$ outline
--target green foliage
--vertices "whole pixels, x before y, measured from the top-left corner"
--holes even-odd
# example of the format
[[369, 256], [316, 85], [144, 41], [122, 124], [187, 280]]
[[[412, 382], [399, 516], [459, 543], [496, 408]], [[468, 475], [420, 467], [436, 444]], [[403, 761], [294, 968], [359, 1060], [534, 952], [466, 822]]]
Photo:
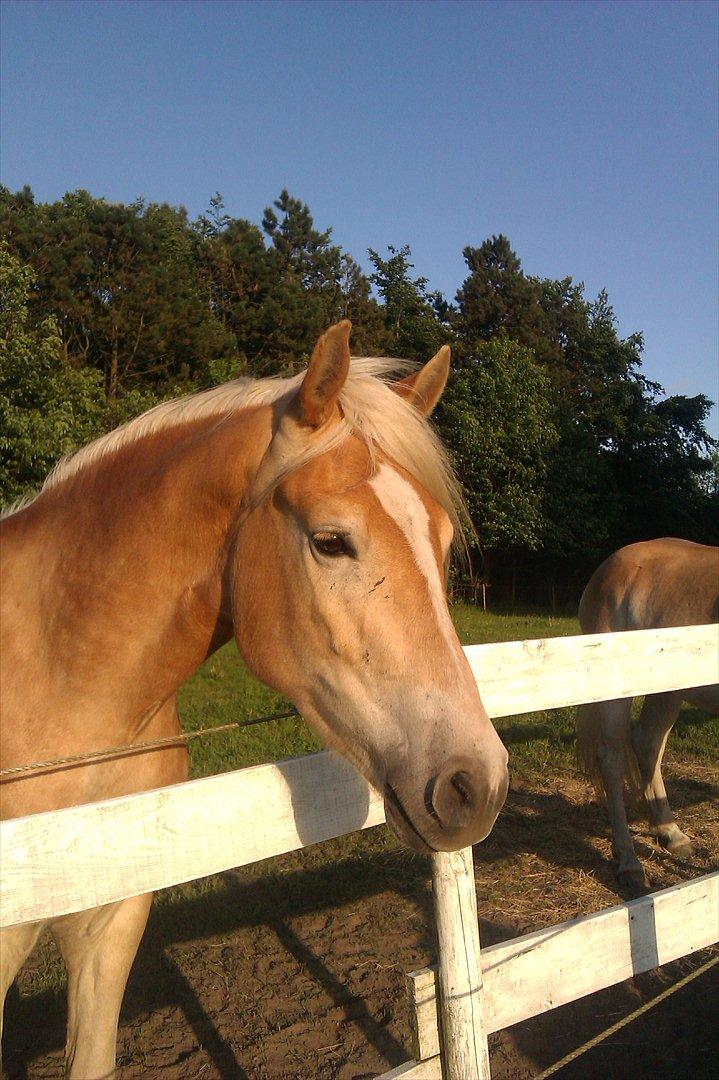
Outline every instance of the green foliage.
[[[471, 364], [481, 344], [503, 334], [528, 348], [552, 385], [554, 405], [552, 422], [559, 435], [544, 457], [541, 544], [545, 552], [596, 559], [631, 539], [667, 534], [707, 540], [716, 535], [716, 513], [702, 485], [713, 443], [703, 427], [711, 404], [702, 395], [695, 399], [658, 398], [661, 388], [641, 375], [643, 340], [639, 333], [620, 339], [614, 313], [604, 290], [591, 302], [584, 297], [584, 286], [567, 278], [557, 281], [527, 277], [507, 238], [499, 235], [463, 252], [470, 273], [457, 294], [457, 309], [451, 315], [460, 364]], [[520, 527], [512, 531], [525, 548], [537, 543], [537, 532]], [[505, 547], [510, 530], [502, 539], [490, 529], [488, 544]], [[522, 483], [532, 484], [532, 475], [524, 475]], [[541, 493], [536, 485], [530, 503]]]
[[519, 560], [523, 566], [573, 565], [577, 574], [622, 543], [652, 535], [673, 534], [710, 542], [719, 540], [715, 452], [705, 426], [710, 404], [703, 395], [668, 397], [642, 375], [643, 336], [621, 337], [606, 292], [587, 299], [583, 283], [528, 276], [506, 236], [498, 235], [463, 250], [468, 272], [452, 306], [413, 271], [409, 246], [388, 248], [385, 258], [370, 248], [371, 278], [332, 238], [332, 229], [318, 229], [308, 206], [285, 190], [265, 211], [261, 225], [230, 216], [217, 192], [205, 213], [192, 223], [183, 209], [138, 200], [123, 206], [77, 190], [50, 204], [37, 203], [29, 187], [14, 193], [0, 186], [0, 237], [3, 241], [3, 366], [0, 375], [0, 491], [10, 499], [38, 485], [59, 456], [164, 398], [247, 374], [255, 377], [296, 371], [306, 363], [318, 334], [343, 316], [354, 321], [353, 348], [358, 355], [389, 354], [424, 361], [446, 342], [452, 343], [455, 377], [438, 417], [455, 456], [488, 566]]
[[553, 352], [553, 344], [547, 333], [546, 319], [540, 301], [542, 289], [539, 282], [524, 275], [519, 258], [512, 249], [506, 236], [500, 234], [485, 241], [479, 248], [465, 247], [463, 255], [470, 274], [457, 292], [457, 310], [453, 317], [453, 325], [460, 341], [460, 352], [471, 354], [477, 342], [490, 340], [501, 332], [533, 350], [540, 359], [546, 359], [544, 353]]
[[451, 340], [451, 332], [438, 313], [443, 310], [444, 302], [440, 294], [427, 292], [427, 278], [411, 279], [409, 272], [412, 268], [410, 247], [405, 246], [400, 249], [388, 246], [389, 258], [383, 259], [374, 249], [369, 249], [369, 255], [375, 269], [370, 279], [376, 287], [383, 302], [384, 339], [382, 345], [388, 355], [425, 362], [445, 343]]
[[597, 564], [613, 545], [621, 520], [619, 496], [610, 461], [597, 450], [592, 431], [579, 421], [563, 401], [556, 404], [554, 420], [560, 437], [547, 455], [547, 474], [544, 505], [546, 525], [543, 547], [547, 553], [566, 559], [581, 555]]
[[[200, 265], [209, 295], [212, 312], [231, 341], [234, 362], [238, 373], [271, 374], [281, 369], [285, 360], [284, 345], [277, 315], [282, 308], [279, 281], [279, 266], [273, 252], [266, 250], [261, 230], [249, 222], [217, 215], [214, 228], [207, 228], [206, 219], [200, 218], [199, 227], [205, 234], [199, 253]], [[210, 378], [214, 378], [222, 370], [211, 365]], [[221, 203], [214, 208], [221, 210]]]
[[371, 298], [369, 283], [356, 262], [330, 241], [331, 228], [322, 232], [316, 229], [308, 207], [283, 190], [273, 206], [266, 208], [262, 225], [272, 244], [278, 285], [276, 300], [271, 309], [271, 317], [278, 330], [276, 334], [279, 366], [286, 370], [294, 370], [305, 363], [318, 336], [328, 325], [348, 316], [358, 322], [358, 332], [353, 342], [354, 349], [366, 353], [377, 339], [380, 322], [376, 302]]
[[626, 426], [611, 454], [621, 500], [622, 526], [630, 539], [645, 539], [663, 533], [700, 541], [719, 539], [719, 500], [711, 490], [712, 454], [718, 445], [707, 433], [704, 425], [712, 404], [703, 394], [692, 397], [677, 395], [657, 400], [654, 395], [636, 393], [627, 414]]
[[110, 398], [141, 381], [156, 388], [202, 376], [209, 361], [230, 345], [208, 302], [206, 284], [197, 266], [195, 233], [189, 228], [185, 211], [140, 201], [125, 206], [94, 198], [86, 191], [77, 191], [52, 204], [40, 205], [19, 200], [5, 189], [0, 189], [0, 235], [7, 239], [13, 251], [36, 271], [36, 285], [30, 306], [36, 320], [55, 315], [65, 354], [78, 366], [92, 367], [102, 373], [106, 395]]
[[439, 420], [442, 433], [452, 452], [464, 484], [470, 510], [483, 548], [516, 547], [534, 549], [540, 546], [547, 529], [543, 505], [548, 453], [557, 442], [558, 434], [553, 419], [554, 405], [550, 381], [526, 348], [503, 335], [477, 346], [472, 362], [466, 361], [451, 383], [440, 407]]
[[101, 431], [103, 402], [99, 376], [92, 369], [76, 369], [66, 359], [56, 321], [51, 316], [33, 326], [28, 313], [28, 300], [35, 283], [35, 273], [9, 252], [7, 244], [0, 242], [0, 502], [9, 503], [39, 486], [56, 460], [88, 441]]

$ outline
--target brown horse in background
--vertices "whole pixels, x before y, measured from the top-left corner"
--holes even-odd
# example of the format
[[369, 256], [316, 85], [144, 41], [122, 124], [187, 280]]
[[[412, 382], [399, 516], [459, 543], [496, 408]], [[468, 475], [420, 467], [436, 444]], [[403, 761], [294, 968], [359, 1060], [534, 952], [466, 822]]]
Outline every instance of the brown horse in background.
[[[447, 346], [415, 374], [390, 384], [393, 361], [350, 358], [348, 321], [321, 336], [306, 372], [292, 379], [244, 380], [160, 406], [61, 463], [33, 501], [4, 518], [2, 538], [2, 768], [53, 759], [179, 734], [175, 692], [210, 654], [233, 636], [251, 671], [290, 699], [326, 742], [343, 752], [384, 796], [388, 823], [418, 851], [461, 849], [487, 836], [507, 793], [507, 754], [487, 715], [447, 609], [444, 574], [453, 537], [461, 533], [462, 498], [441, 447], [426, 420], [444, 389], [450, 360]], [[114, 1071], [117, 1022], [126, 980], [148, 917], [151, 896], [141, 896], [54, 920], [50, 926], [68, 970], [67, 1071], [72, 1078], [108, 1077]], [[3, 817], [14, 817], [151, 789], [186, 778], [187, 752], [176, 746], [4, 781], [1, 787]], [[44, 927], [36, 923], [0, 930], [2, 998]]]
[[[710, 686], [646, 696], [638, 722], [630, 728], [631, 698], [588, 704], [579, 709], [577, 724], [579, 758], [598, 788], [605, 792], [612, 826], [613, 850], [618, 863], [617, 874], [621, 884], [637, 891], [645, 885], [644, 871], [636, 855], [627, 820], [624, 798], [625, 779], [644, 796], [660, 845], [683, 859], [691, 854], [691, 841], [678, 827], [668, 801], [660, 767], [666, 743], [683, 701], [719, 713], [719, 686]], [[582, 596], [578, 613], [583, 632], [592, 633], [706, 624], [719, 621], [719, 549], [672, 538], [666, 538], [625, 546], [606, 560], [593, 575]]]

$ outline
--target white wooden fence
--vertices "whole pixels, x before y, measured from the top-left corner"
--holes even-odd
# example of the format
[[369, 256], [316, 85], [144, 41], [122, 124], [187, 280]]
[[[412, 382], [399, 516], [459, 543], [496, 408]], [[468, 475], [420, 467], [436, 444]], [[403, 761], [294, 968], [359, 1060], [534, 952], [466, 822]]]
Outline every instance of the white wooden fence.
[[[45, 920], [243, 865], [383, 822], [382, 798], [337, 755], [325, 752], [110, 800], [7, 821], [0, 825], [0, 927]], [[719, 941], [719, 873], [480, 951], [471, 850], [433, 855], [434, 893], [440, 951], [438, 971], [419, 971], [409, 978], [416, 1058], [385, 1077], [488, 1078], [487, 1034]], [[470, 646], [465, 649], [489, 715], [493, 718], [538, 710], [711, 684], [719, 680], [719, 625], [713, 625]]]

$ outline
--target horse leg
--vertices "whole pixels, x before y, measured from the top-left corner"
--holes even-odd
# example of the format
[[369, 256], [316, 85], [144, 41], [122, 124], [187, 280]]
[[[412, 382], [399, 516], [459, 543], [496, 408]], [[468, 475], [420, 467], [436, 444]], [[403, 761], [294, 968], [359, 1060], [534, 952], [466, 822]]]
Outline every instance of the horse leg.
[[12, 927], [8, 927], [0, 930], [0, 1039], [2, 1034], [4, 1007], [5, 999], [8, 991], [21, 967], [32, 951], [43, 928], [43, 922]]
[[645, 699], [640, 717], [632, 732], [632, 743], [639, 766], [643, 791], [649, 807], [651, 821], [656, 829], [658, 841], [666, 849], [683, 859], [691, 856], [691, 841], [678, 827], [668, 801], [661, 770], [661, 763], [669, 734], [677, 718], [681, 704], [682, 694], [669, 692], [664, 694], [648, 695]]
[[624, 794], [624, 785], [627, 768], [629, 745], [629, 720], [631, 708], [631, 699], [617, 699], [600, 703], [591, 707], [600, 710], [600, 721], [596, 749], [596, 754], [609, 813], [612, 831], [612, 847], [617, 864], [617, 879], [621, 885], [635, 891], [645, 887], [644, 871], [635, 851], [633, 839], [628, 826]]
[[66, 1075], [73, 1080], [97, 1080], [113, 1076], [115, 1068], [117, 1029], [120, 1009], [128, 976], [146, 924], [153, 894], [145, 894], [92, 910], [67, 916], [54, 922], [51, 928], [65, 962], [68, 974], [68, 1027], [66, 1053]]

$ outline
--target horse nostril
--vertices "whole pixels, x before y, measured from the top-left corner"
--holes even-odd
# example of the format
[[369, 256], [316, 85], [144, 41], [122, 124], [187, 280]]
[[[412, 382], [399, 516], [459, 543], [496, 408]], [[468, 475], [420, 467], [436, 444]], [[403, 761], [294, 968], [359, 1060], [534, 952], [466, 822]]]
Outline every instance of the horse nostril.
[[430, 790], [431, 807], [434, 815], [444, 828], [462, 828], [470, 823], [474, 815], [478, 803], [476, 786], [470, 773], [463, 769], [450, 766], [437, 776]]
[[463, 804], [472, 805], [473, 801], [473, 794], [471, 786], [471, 781], [469, 775], [463, 771], [457, 771], [451, 778], [451, 783], [457, 792]]

